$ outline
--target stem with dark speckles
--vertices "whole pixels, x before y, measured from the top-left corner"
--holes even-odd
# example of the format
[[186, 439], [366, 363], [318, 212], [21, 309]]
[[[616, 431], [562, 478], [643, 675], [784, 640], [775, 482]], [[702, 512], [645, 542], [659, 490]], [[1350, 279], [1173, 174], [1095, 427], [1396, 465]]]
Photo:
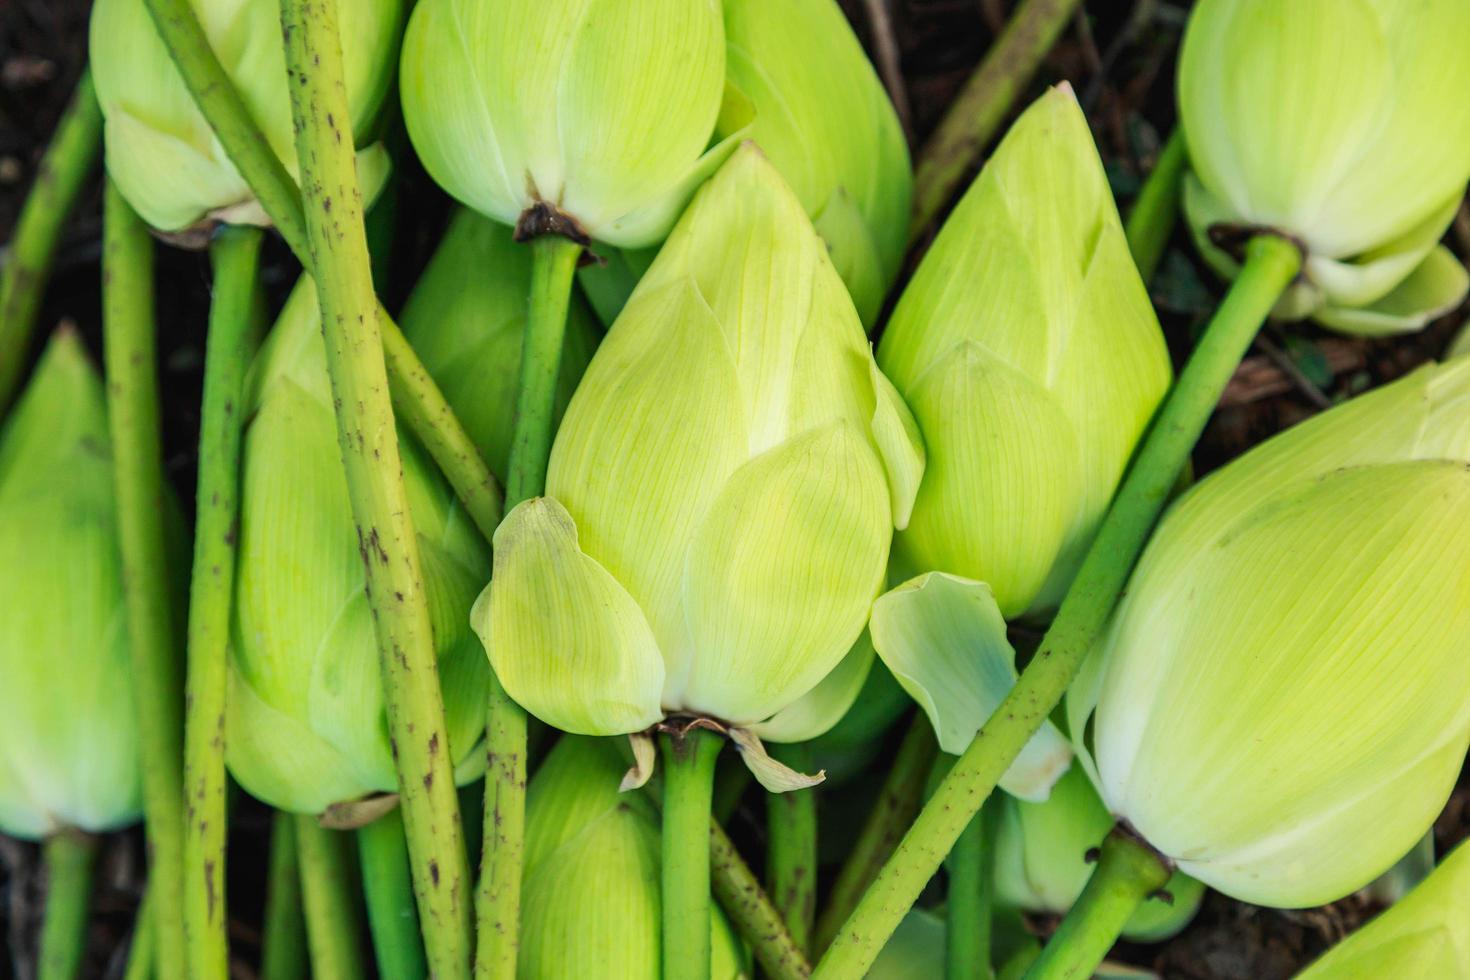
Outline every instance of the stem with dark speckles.
[[[783, 793], [766, 794], [768, 843], [766, 872], [767, 890], [781, 913], [794, 943], [805, 953], [809, 953], [816, 899], [817, 837], [818, 830], [814, 787]], [[812, 765], [811, 754], [806, 743], [788, 745], [773, 745], [770, 751], [773, 757], [799, 772], [811, 771]]]
[[810, 975], [810, 967], [804, 955], [792, 939], [778, 911], [723, 829], [711, 820], [710, 833], [711, 884], [714, 895], [740, 935], [752, 948], [758, 962], [770, 980], [802, 980]]
[[352, 139], [344, 131], [349, 119], [335, 0], [281, 0], [282, 22], [313, 277], [316, 283], [343, 462], [366, 575], [366, 587], [378, 644], [387, 716], [421, 922], [431, 971], [440, 980], [469, 976], [470, 955], [469, 877], [437, 669], [434, 641], [402, 468], [373, 288]]
[[63, 829], [45, 841], [43, 850], [46, 875], [46, 895], [37, 969], [37, 980], [71, 980], [77, 975], [85, 948], [87, 917], [96, 840], [89, 835]]

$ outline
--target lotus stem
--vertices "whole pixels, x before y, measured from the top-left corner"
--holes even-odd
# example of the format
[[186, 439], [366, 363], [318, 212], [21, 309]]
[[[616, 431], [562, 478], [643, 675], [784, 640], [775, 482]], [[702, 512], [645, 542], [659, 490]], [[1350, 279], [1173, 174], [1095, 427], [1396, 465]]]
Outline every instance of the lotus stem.
[[1005, 28], [961, 90], [922, 149], [917, 159], [909, 242], [917, 240], [949, 200], [958, 184], [976, 163], [1079, 5], [1077, 0], [1022, 0]]
[[135, 917], [133, 933], [123, 974], [123, 980], [149, 980], [154, 974], [153, 970], [156, 941], [154, 903], [152, 890], [148, 889], [144, 893]]
[[1046, 636], [1010, 694], [1004, 699], [933, 794], [816, 969], [815, 976], [835, 979], [862, 976], [1008, 767], [1058, 703], [1102, 632], [1126, 579], [1227, 382], [1274, 305], [1301, 269], [1302, 255], [1296, 243], [1272, 233], [1262, 233], [1247, 242], [1244, 265], [1159, 412]]
[[77, 976], [86, 944], [87, 917], [96, 840], [89, 835], [63, 829], [46, 840], [43, 851], [46, 874], [46, 895], [39, 953], [38, 980], [70, 980]]
[[465, 898], [468, 872], [431, 627], [390, 398], [351, 139], [341, 129], [349, 121], [335, 0], [281, 0], [282, 22], [313, 275], [317, 288], [342, 455], [378, 642], [386, 707], [416, 893], [431, 971], [442, 980], [469, 975], [470, 910]]
[[40, 303], [60, 241], [62, 227], [92, 169], [101, 141], [102, 117], [89, 72], [83, 73], [40, 164], [29, 194], [19, 214], [0, 277], [0, 416], [13, 399], [30, 344]]
[[299, 814], [294, 817], [299, 866], [301, 895], [313, 980], [355, 980], [368, 975], [362, 955], [356, 918], [351, 865], [344, 834], [321, 827], [313, 815]]
[[426, 977], [428, 970], [414, 906], [407, 845], [401, 814], [395, 809], [357, 830], [357, 837], [364, 895], [379, 974], [384, 977], [407, 980]]
[[303, 923], [301, 886], [294, 817], [277, 811], [273, 816], [264, 918], [260, 980], [304, 980], [307, 974], [307, 964], [304, 955], [306, 939]]
[[1143, 281], [1147, 284], [1156, 272], [1178, 218], [1183, 177], [1188, 163], [1187, 149], [1182, 129], [1176, 127], [1161, 151], [1153, 169], [1145, 181], [1130, 210], [1125, 227], [1128, 244]]
[[945, 862], [948, 875], [946, 910], [946, 980], [986, 980], [993, 975], [991, 964], [991, 937], [994, 861], [994, 834], [989, 832], [991, 808], [987, 806], [973, 818], [959, 837]]
[[[817, 842], [818, 829], [814, 789], [802, 789], [790, 793], [767, 793], [768, 837], [767, 866], [767, 890], [781, 914], [793, 942], [804, 954], [809, 953], [816, 902]], [[771, 752], [774, 757], [797, 771], [806, 772], [812, 769], [810, 749], [804, 744], [773, 746]]]
[[104, 355], [108, 385], [108, 406], [130, 655], [138, 717], [146, 836], [149, 854], [159, 980], [180, 980], [185, 975], [182, 862], [183, 801], [182, 762], [182, 687], [174, 617], [168, 593], [169, 572], [163, 522], [164, 509], [171, 506], [164, 489], [157, 380], [153, 284], [153, 245], [147, 229], [109, 180], [104, 201], [103, 310]]
[[664, 768], [664, 789], [662, 815], [662, 975], [665, 980], [709, 980], [711, 971], [710, 892], [711, 857], [708, 832], [710, 826], [714, 770], [724, 737], [698, 727], [683, 733], [666, 733], [659, 736]]
[[818, 954], [825, 953], [839, 929], [852, 913], [864, 893], [884, 866], [920, 807], [927, 779], [938, 753], [938, 747], [931, 723], [923, 712], [916, 712], [888, 772], [875, 804], [838, 875], [816, 925], [814, 951]]
[[228, 974], [225, 902], [226, 840], [225, 706], [229, 633], [233, 600], [244, 383], [254, 344], [259, 252], [263, 236], [259, 228], [223, 228], [211, 246], [214, 283], [205, 356], [200, 432], [196, 522], [188, 617], [187, 682], [185, 732], [184, 917], [188, 970], [192, 977], [216, 977]]
[[1129, 919], [1143, 901], [1166, 885], [1171, 875], [1171, 868], [1155, 851], [1131, 832], [1116, 827], [1103, 842], [1098, 863], [1083, 892], [1024, 976], [1029, 980], [1081, 980], [1091, 976], [1118, 938]]

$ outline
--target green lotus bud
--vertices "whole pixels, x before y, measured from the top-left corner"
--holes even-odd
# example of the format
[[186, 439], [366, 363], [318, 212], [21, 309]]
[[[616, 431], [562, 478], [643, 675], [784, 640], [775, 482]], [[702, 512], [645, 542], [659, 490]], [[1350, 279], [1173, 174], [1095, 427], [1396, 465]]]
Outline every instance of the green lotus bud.
[[[514, 508], [495, 535], [495, 575], [472, 616], [498, 675], [511, 695], [539, 717], [564, 730], [587, 734], [636, 733], [673, 714], [703, 716], [742, 732], [771, 719], [806, 695], [842, 688], [849, 704], [863, 681], [823, 683], [857, 642], [883, 578], [892, 529], [905, 523], [924, 463], [908, 409], [877, 369], [850, 299], [799, 202], [758, 150], [747, 144], [698, 193], [590, 364], [554, 442], [545, 496]], [[772, 738], [798, 740], [821, 733], [793, 723]], [[836, 722], [842, 708], [809, 712], [826, 727]], [[746, 762], [759, 761], [746, 740]]]
[[0, 832], [33, 840], [70, 827], [98, 833], [130, 823], [141, 815], [141, 772], [118, 543], [107, 415], [102, 383], [75, 333], [64, 328], [53, 337], [27, 390], [0, 433], [0, 689]]
[[558, 230], [619, 246], [644, 246], [662, 239], [694, 191], [734, 147], [730, 140], [706, 152], [720, 112], [724, 87], [724, 41], [718, 0], [425, 0], [416, 6], [404, 41], [400, 83], [408, 132], [429, 174], [453, 196], [483, 214], [515, 226], [523, 215], [543, 209], [571, 224]]
[[1338, 944], [1300, 974], [1296, 980], [1381, 980], [1385, 978], [1449, 978], [1470, 975], [1470, 929], [1464, 912], [1470, 905], [1470, 845], [1457, 847], [1435, 871], [1403, 899]]
[[1182, 47], [1179, 74], [1179, 108], [1193, 169], [1185, 184], [1185, 211], [1206, 260], [1228, 277], [1239, 268], [1229, 249], [1253, 229], [1265, 227], [1290, 235], [1305, 248], [1304, 272], [1275, 310], [1283, 318], [1311, 317], [1348, 333], [1375, 335], [1417, 329], [1434, 316], [1458, 306], [1470, 281], [1460, 264], [1438, 241], [1453, 218], [1470, 176], [1470, 106], [1457, 94], [1470, 87], [1470, 62], [1462, 55], [1470, 40], [1470, 7], [1459, 0], [1426, 0], [1410, 4], [1384, 0], [1205, 0], [1194, 7]]
[[[106, 166], [111, 177], [130, 204], [150, 226], [164, 232], [181, 232], [207, 221], [269, 225], [269, 220], [198, 110], [156, 29], [144, 0], [97, 0], [93, 7], [90, 29], [90, 61], [105, 121]], [[191, 0], [211, 46], [274, 151], [294, 176], [297, 169], [278, 0]], [[341, 0], [339, 8], [351, 131], [361, 137], [375, 116], [388, 88], [403, 15], [402, 0]], [[374, 146], [358, 163], [366, 186], [378, 186], [386, 174], [389, 161], [381, 146]]]
[[[253, 795], [283, 810], [316, 814], [333, 804], [398, 787], [386, 722], [377, 646], [340, 452], [315, 290], [305, 277], [297, 285], [253, 367], [247, 385], [235, 621], [231, 647], [231, 684], [227, 716], [229, 765], [236, 779]], [[483, 729], [488, 676], [486, 663], [467, 621], [470, 604], [491, 570], [484, 543], [429, 459], [411, 438], [400, 434], [403, 467], [438, 657], [450, 752], [460, 781], [473, 777], [485, 760], [475, 749]]]
[[[1057, 781], [1045, 803], [1023, 802], [1007, 795], [996, 799], [1000, 810], [996, 844], [995, 882], [998, 901], [1030, 912], [1064, 914], [1078, 898], [1092, 873], [1087, 852], [1099, 846], [1115, 823], [1081, 768], [1073, 767]], [[1170, 900], [1150, 898], [1135, 912], [1122, 933], [1130, 940], [1156, 943], [1175, 935], [1192, 920], [1203, 898], [1203, 884], [1177, 872], [1166, 887]]]
[[[658, 812], [648, 798], [638, 793], [619, 793], [618, 786], [625, 765], [612, 742], [566, 735], [556, 744], [531, 781], [527, 796], [525, 869], [522, 890], [524, 908], [518, 975], [529, 980], [546, 977], [615, 977], [621, 980], [657, 980], [661, 975], [661, 929], [660, 833]], [[711, 905], [712, 979], [727, 980], [749, 975], [748, 957], [721, 910]]]
[[1323, 414], [1262, 445], [1191, 489], [1166, 515], [1135, 571], [1106, 640], [1068, 697], [1069, 728], [1075, 733], [1093, 732], [1096, 780], [1105, 804], [1183, 871], [1232, 896], [1256, 904], [1289, 907], [1324, 904], [1365, 885], [1401, 857], [1429, 827], [1453, 787], [1470, 740], [1470, 650], [1470, 465], [1470, 361], [1424, 368], [1392, 385]]
[[[404, 332], [496, 476], [503, 480], [510, 446], [519, 380], [518, 376], [531, 276], [531, 251], [513, 243], [511, 229], [463, 209], [454, 216], [440, 244], [405, 305], [399, 321]], [[584, 303], [575, 294], [571, 300], [561, 362], [557, 412], [563, 411], [595, 348], [597, 335], [594, 322]]]

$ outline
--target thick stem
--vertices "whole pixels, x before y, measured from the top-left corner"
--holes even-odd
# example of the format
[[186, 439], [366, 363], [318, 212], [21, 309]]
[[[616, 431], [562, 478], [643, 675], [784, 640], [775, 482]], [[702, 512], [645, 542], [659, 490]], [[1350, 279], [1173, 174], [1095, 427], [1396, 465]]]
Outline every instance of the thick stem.
[[322, 828], [313, 815], [299, 814], [294, 816], [302, 901], [313, 980], [356, 980], [367, 975], [360, 944], [348, 841], [343, 833]]
[[[157, 29], [193, 98], [229, 157], [302, 265], [309, 270], [314, 266], [300, 191], [254, 120], [208, 42], [189, 0], [145, 0]], [[486, 540], [490, 540], [502, 510], [500, 488], [469, 437], [421, 362], [385, 309], [378, 304], [378, 322], [393, 398], [402, 420], [430, 453]]]
[[262, 980], [304, 980], [307, 972], [304, 954], [306, 942], [302, 910], [301, 878], [298, 863], [295, 816], [276, 811], [273, 816], [264, 918], [260, 976]]
[[1244, 266], [1158, 414], [1045, 638], [1016, 684], [935, 791], [818, 966], [815, 976], [835, 978], [862, 977], [1006, 769], [1057, 705], [1101, 633], [1142, 547], [1225, 386], [1270, 310], [1301, 268], [1302, 256], [1296, 244], [1272, 234], [1262, 234], [1248, 241]]
[[133, 931], [123, 975], [123, 980], [147, 980], [155, 975], [153, 971], [156, 941], [156, 932], [153, 924], [154, 918], [154, 903], [151, 889], [144, 892], [142, 900], [136, 913]]
[[37, 973], [38, 980], [71, 980], [77, 975], [86, 946], [87, 917], [96, 840], [89, 835], [63, 829], [46, 840], [43, 851], [46, 874], [46, 894]]
[[193, 977], [221, 977], [228, 972], [225, 902], [226, 846], [226, 787], [224, 729], [228, 647], [234, 583], [244, 379], [253, 348], [259, 252], [263, 236], [259, 228], [223, 228], [211, 245], [214, 285], [206, 346], [200, 428], [196, 523], [188, 616], [187, 677], [184, 759], [186, 818], [184, 828], [184, 919], [188, 970]]
[[711, 971], [710, 886], [711, 854], [709, 844], [714, 768], [724, 737], [697, 727], [684, 734], [660, 734], [661, 755], [664, 761], [662, 823], [662, 959], [664, 980], [709, 980]]
[[975, 164], [1077, 8], [1079, 0], [1021, 0], [1008, 24], [948, 109], [917, 158], [909, 241], [917, 239], [946, 204], [958, 184]]
[[1116, 826], [1102, 844], [1098, 864], [1082, 893], [1025, 975], [1028, 980], [1086, 980], [1103, 960], [1140, 904], [1153, 893], [1164, 887], [1171, 875], [1171, 868], [1155, 851], [1130, 831]]
[[317, 288], [340, 445], [378, 645], [386, 709], [418, 904], [431, 970], [441, 980], [469, 975], [470, 918], [466, 892], [468, 873], [431, 625], [389, 393], [351, 136], [343, 131], [351, 117], [347, 105], [335, 0], [282, 0], [282, 24], [313, 275]]
[[875, 803], [835, 881], [815, 928], [815, 953], [824, 953], [867, 889], [882, 869], [920, 808], [927, 779], [938, 753], [938, 747], [931, 723], [923, 712], [915, 712], [908, 730], [890, 767]]
[[168, 592], [169, 575], [163, 517], [171, 503], [166, 499], [161, 452], [153, 300], [153, 244], [146, 228], [109, 180], [105, 196], [103, 319], [109, 414], [129, 644], [142, 760], [145, 829], [150, 859], [150, 891], [153, 895], [159, 980], [179, 980], [185, 974], [182, 908], [182, 687], [174, 617]]
[[[818, 831], [814, 788], [767, 794], [767, 890], [780, 912], [794, 943], [805, 953], [809, 954], [816, 899], [817, 837]], [[811, 771], [811, 754], [806, 744], [772, 745], [771, 755], [799, 772]]]
[[1166, 143], [1134, 202], [1126, 222], [1126, 236], [1132, 255], [1144, 282], [1149, 282], [1157, 270], [1178, 218], [1183, 177], [1188, 163], [1187, 150], [1182, 129], [1176, 127]]
[[405, 980], [427, 977], [427, 965], [414, 908], [407, 845], [400, 813], [395, 809], [357, 830], [357, 838], [368, 919], [380, 976]]
[[956, 842], [945, 862], [948, 875], [946, 910], [946, 980], [986, 980], [994, 974], [991, 965], [991, 935], [994, 864], [994, 836], [989, 830], [992, 807], [987, 805], [971, 820]]
[[14, 395], [30, 343], [40, 302], [60, 241], [62, 227], [90, 173], [101, 141], [102, 117], [89, 72], [84, 72], [38, 169], [29, 194], [17, 218], [0, 278], [0, 416], [4, 413]]

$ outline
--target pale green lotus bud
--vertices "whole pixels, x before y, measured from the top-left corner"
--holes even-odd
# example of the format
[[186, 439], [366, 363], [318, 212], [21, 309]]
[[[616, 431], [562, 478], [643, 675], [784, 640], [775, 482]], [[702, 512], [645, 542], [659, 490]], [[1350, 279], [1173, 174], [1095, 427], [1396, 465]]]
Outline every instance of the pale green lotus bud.
[[108, 425], [103, 385], [74, 331], [63, 329], [52, 338], [29, 386], [0, 433], [0, 687], [0, 832], [32, 840], [68, 828], [102, 832], [135, 821], [141, 814], [141, 772], [118, 543]]
[[[657, 809], [643, 793], [619, 793], [618, 786], [626, 764], [610, 740], [564, 736], [536, 772], [527, 793], [525, 872], [522, 886], [523, 914], [518, 975], [529, 980], [557, 977], [613, 977], [623, 980], [660, 980], [661, 940], [660, 822]], [[711, 903], [711, 977], [720, 980], [749, 976], [749, 958], [718, 905]]]
[[[1057, 781], [1045, 803], [1024, 802], [1007, 795], [995, 799], [1000, 810], [995, 845], [996, 900], [1032, 913], [1065, 914], [1077, 900], [1095, 867], [1088, 859], [1088, 852], [1099, 846], [1115, 823], [1081, 768], [1074, 766]], [[1132, 941], [1159, 942], [1176, 934], [1192, 920], [1203, 898], [1203, 884], [1181, 873], [1174, 874], [1165, 889], [1170, 898], [1149, 897], [1130, 918], [1122, 934]]]
[[1386, 978], [1452, 978], [1470, 975], [1470, 923], [1465, 914], [1470, 905], [1470, 846], [1461, 845], [1407, 896], [1338, 944], [1299, 975], [1297, 980], [1382, 980]]
[[[850, 704], [863, 678], [829, 679], [859, 638], [883, 578], [892, 531], [905, 523], [923, 468], [922, 448], [908, 410], [876, 367], [854, 307], [799, 202], [756, 148], [748, 143], [698, 193], [590, 364], [554, 441], [545, 496], [514, 508], [495, 535], [495, 574], [473, 617], [498, 675], [512, 696], [540, 718], [564, 730], [587, 734], [634, 733], [676, 714], [711, 718], [739, 733], [772, 719], [804, 697], [841, 688]], [[792, 724], [771, 738], [814, 738], [822, 727]], [[827, 728], [842, 715], [842, 709], [807, 712]]]
[[480, 212], [512, 226], [538, 212], [541, 223], [522, 226], [527, 235], [553, 229], [619, 246], [645, 246], [663, 238], [694, 191], [734, 147], [729, 139], [707, 152], [724, 97], [724, 37], [718, 0], [422, 0], [413, 12], [403, 45], [400, 84], [407, 130], [426, 169], [451, 195]]
[[[510, 228], [462, 209], [453, 218], [441, 242], [408, 299], [399, 319], [402, 329], [496, 476], [504, 480], [516, 407], [522, 339], [527, 313], [531, 271], [531, 251], [513, 242]], [[556, 408], [559, 419], [598, 342], [594, 320], [578, 295], [571, 296], [561, 363]]]
[[[247, 384], [236, 597], [227, 719], [228, 763], [237, 781], [253, 795], [281, 809], [309, 814], [371, 793], [395, 791], [398, 785], [386, 723], [378, 652], [361, 555], [340, 458], [334, 409], [314, 287], [304, 277], [295, 288], [251, 371]], [[433, 464], [412, 439], [400, 431], [403, 469], [436, 646], [451, 758], [460, 782], [473, 777], [485, 762], [476, 747], [483, 729], [488, 666], [467, 621], [470, 605], [491, 570], [484, 543]]]
[[1237, 270], [1238, 247], [1254, 229], [1270, 228], [1296, 239], [1306, 252], [1303, 273], [1275, 309], [1285, 318], [1311, 317], [1347, 333], [1374, 335], [1413, 330], [1461, 302], [1470, 279], [1458, 261], [1437, 243], [1452, 220], [1470, 175], [1470, 105], [1458, 94], [1470, 87], [1470, 6], [1459, 0], [1291, 0], [1204, 0], [1194, 6], [1182, 48], [1179, 72], [1179, 109], [1192, 163], [1183, 198], [1189, 222], [1205, 258], [1227, 277]]
[[[211, 221], [269, 226], [269, 220], [198, 110], [156, 29], [144, 0], [97, 0], [92, 9], [89, 53], [99, 101], [105, 118], [106, 170], [130, 204], [151, 227], [166, 232], [182, 232]], [[294, 176], [297, 166], [278, 0], [190, 0], [211, 46], [276, 155]], [[351, 132], [361, 139], [379, 109], [389, 85], [403, 16], [402, 0], [342, 0], [338, 3]], [[376, 144], [358, 160], [364, 187], [379, 187], [388, 170], [388, 157]]]
[[1424, 369], [1272, 439], [1197, 485], [1168, 512], [1135, 571], [1108, 635], [1068, 697], [1069, 730], [1092, 736], [1097, 786], [1109, 810], [1190, 875], [1244, 902], [1281, 907], [1323, 905], [1367, 884], [1408, 850], [1438, 815], [1461, 768], [1470, 734], [1470, 563], [1470, 361]]

